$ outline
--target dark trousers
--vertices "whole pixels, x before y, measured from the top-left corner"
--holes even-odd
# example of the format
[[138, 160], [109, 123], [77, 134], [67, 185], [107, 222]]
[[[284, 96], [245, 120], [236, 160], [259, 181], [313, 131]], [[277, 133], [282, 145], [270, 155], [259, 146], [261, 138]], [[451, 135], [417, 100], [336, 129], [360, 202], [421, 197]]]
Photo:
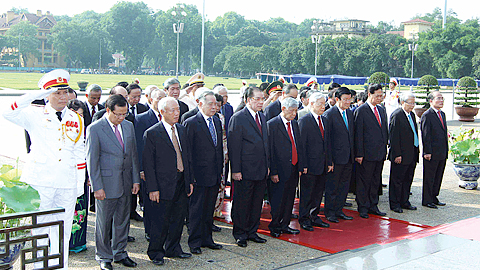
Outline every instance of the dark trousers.
[[358, 206], [358, 213], [366, 213], [370, 210], [374, 211], [378, 210], [378, 204], [379, 198], [378, 189], [381, 184], [382, 172], [384, 161], [368, 161], [364, 159], [363, 160], [362, 164], [357, 164], [357, 169], [359, 172], [357, 180], [357, 184], [356, 199]]
[[189, 233], [188, 244], [191, 249], [204, 246], [213, 245], [214, 243], [212, 236], [212, 232], [213, 214], [215, 209], [215, 205], [219, 188], [218, 184], [211, 187], [195, 186], [192, 194], [189, 199], [189, 211], [190, 215], [189, 220], [189, 227], [190, 231]]
[[312, 225], [311, 222], [316, 222], [318, 218], [319, 211], [323, 195], [325, 189], [326, 177], [325, 171], [322, 175], [302, 174], [300, 180], [300, 195], [299, 218], [299, 223], [302, 225]]
[[346, 200], [350, 183], [352, 168], [352, 163], [350, 162], [346, 164], [335, 164], [333, 172], [327, 174], [327, 179], [325, 189], [325, 210], [324, 212], [326, 217], [333, 217], [341, 215], [343, 213], [342, 210]]
[[445, 167], [446, 163], [446, 159], [444, 160], [429, 160], [423, 159], [423, 184], [422, 201], [422, 205], [425, 205], [429, 203], [437, 203], [439, 202], [437, 197], [439, 193], [442, 181]]
[[136, 194], [132, 194], [131, 197], [131, 209], [130, 214], [132, 215], [136, 213], [137, 203], [137, 199], [138, 195]]
[[150, 202], [149, 195], [147, 191], [145, 185], [144, 181], [142, 186], [141, 184], [141, 190], [139, 191], [143, 193], [144, 204], [143, 219], [145, 233], [149, 235], [150, 233], [150, 216], [152, 213], [152, 205]]
[[390, 175], [389, 184], [389, 197], [390, 209], [412, 206], [409, 201], [410, 191], [411, 185], [413, 181], [416, 166], [416, 162], [413, 160], [411, 164], [397, 164], [394, 162], [391, 163]]
[[267, 180], [268, 194], [270, 202], [272, 220], [268, 226], [271, 232], [280, 232], [283, 230], [287, 229], [290, 223], [295, 197], [296, 188], [298, 184], [299, 176], [298, 169], [298, 165], [292, 166], [290, 176], [286, 179], [279, 179], [279, 183], [275, 183], [270, 180]]
[[183, 173], [177, 173], [177, 184], [174, 196], [172, 200], [160, 200], [160, 203], [150, 201], [152, 213], [150, 221], [150, 240], [147, 252], [148, 255], [151, 260], [155, 259], [160, 260], [165, 256], [170, 257], [174, 257], [180, 255], [183, 251], [180, 245], [180, 241], [183, 230], [184, 221], [186, 213], [187, 201], [187, 195], [185, 191], [184, 177]]
[[243, 179], [239, 181], [235, 180], [234, 198], [232, 208], [233, 234], [234, 238], [244, 240], [256, 236], [256, 232], [259, 226], [266, 186], [266, 179], [258, 181]]

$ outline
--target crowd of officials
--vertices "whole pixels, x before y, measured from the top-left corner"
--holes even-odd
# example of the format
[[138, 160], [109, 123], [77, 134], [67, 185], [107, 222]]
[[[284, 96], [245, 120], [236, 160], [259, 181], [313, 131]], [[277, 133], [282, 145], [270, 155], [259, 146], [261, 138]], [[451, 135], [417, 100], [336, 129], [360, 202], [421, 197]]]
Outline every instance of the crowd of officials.
[[[94, 83], [88, 87], [85, 102], [79, 101], [74, 90], [68, 87], [69, 73], [63, 70], [55, 70], [42, 77], [38, 84], [41, 90], [23, 96], [4, 112], [5, 118], [25, 128], [29, 158], [21, 178], [38, 191], [41, 199], [40, 210], [63, 206], [65, 213], [39, 217], [39, 222], [58, 220], [64, 221], [64, 248], [64, 268], [68, 267], [68, 251], [79, 252], [86, 249], [86, 218], [88, 211], [95, 211], [95, 256], [102, 269], [113, 269], [112, 261], [131, 268], [137, 265], [126, 253], [127, 243], [136, 240], [129, 235], [130, 219], [144, 222], [145, 236], [149, 242], [147, 253], [153, 264], [162, 266], [165, 257], [186, 258], [202, 253], [202, 248], [218, 250], [223, 247], [213, 240], [212, 233], [221, 229], [213, 224], [213, 217], [224, 218], [222, 212], [226, 186], [230, 184], [232, 207], [233, 235], [238, 246], [246, 248], [249, 242], [264, 243], [268, 241], [257, 234], [264, 202], [271, 205], [271, 221], [268, 226], [272, 237], [301, 232], [289, 226], [291, 218], [297, 218], [302, 230], [311, 231], [316, 227], [328, 228], [331, 224], [354, 219], [343, 212], [349, 191], [355, 194], [360, 219], [373, 215], [385, 216], [378, 206], [382, 188], [382, 169], [386, 159], [391, 161], [389, 188], [389, 208], [397, 213], [418, 208], [409, 202], [410, 189], [419, 157], [423, 158], [423, 182], [422, 205], [434, 209], [446, 204], [438, 200], [448, 150], [447, 133], [442, 94], [436, 90], [428, 95], [430, 108], [421, 116], [419, 131], [414, 110], [416, 97], [410, 92], [399, 93], [395, 89], [397, 82], [393, 78], [388, 89], [373, 83], [358, 93], [333, 82], [327, 95], [321, 93], [314, 77], [299, 90], [295, 84], [287, 84], [282, 80], [257, 86], [244, 84], [241, 90], [242, 101], [235, 111], [228, 101], [228, 89], [222, 84], [215, 85], [212, 90], [205, 87], [203, 74], [195, 74], [184, 86], [175, 78], [166, 79], [162, 88], [151, 85], [142, 90], [138, 81], [131, 83], [121, 82], [112, 87], [106, 102], [100, 104], [102, 88]], [[51, 254], [59, 253], [58, 230], [46, 228], [35, 229], [33, 234], [49, 234]], [[183, 251], [180, 241], [185, 223], [187, 225], [189, 253]], [[57, 264], [58, 260], [41, 259], [41, 253], [35, 267]], [[300, 199], [298, 216], [292, 213], [295, 197]], [[147, 97], [147, 104], [139, 103], [142, 93]], [[143, 217], [137, 213], [137, 202], [143, 212]], [[322, 210], [327, 220], [322, 220], [319, 214]], [[47, 238], [39, 244], [48, 245]], [[423, 147], [420, 155], [420, 140]]]

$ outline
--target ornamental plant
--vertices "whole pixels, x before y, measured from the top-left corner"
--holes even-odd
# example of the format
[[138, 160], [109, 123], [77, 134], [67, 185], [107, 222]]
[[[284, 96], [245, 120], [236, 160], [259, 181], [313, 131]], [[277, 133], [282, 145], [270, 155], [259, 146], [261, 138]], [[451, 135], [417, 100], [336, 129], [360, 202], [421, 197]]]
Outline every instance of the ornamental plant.
[[418, 85], [421, 90], [416, 90], [415, 93], [416, 98], [423, 101], [420, 101], [416, 103], [419, 105], [423, 105], [423, 108], [427, 109], [430, 107], [430, 103], [426, 100], [428, 96], [432, 90], [436, 90], [440, 88], [438, 81], [434, 76], [430, 75], [424, 75], [419, 79], [418, 84]]
[[450, 145], [449, 154], [454, 163], [463, 164], [480, 164], [480, 131], [473, 128], [468, 129], [461, 127], [460, 128], [454, 129], [448, 132], [449, 142]]
[[390, 78], [386, 73], [382, 72], [374, 72], [368, 79], [368, 83], [371, 84], [380, 84], [383, 86], [388, 86], [389, 82], [390, 82]]
[[477, 87], [477, 82], [471, 77], [465, 76], [458, 81], [454, 99], [460, 101], [455, 101], [454, 104], [459, 105], [463, 107], [472, 107], [480, 104], [478, 95], [480, 92]]

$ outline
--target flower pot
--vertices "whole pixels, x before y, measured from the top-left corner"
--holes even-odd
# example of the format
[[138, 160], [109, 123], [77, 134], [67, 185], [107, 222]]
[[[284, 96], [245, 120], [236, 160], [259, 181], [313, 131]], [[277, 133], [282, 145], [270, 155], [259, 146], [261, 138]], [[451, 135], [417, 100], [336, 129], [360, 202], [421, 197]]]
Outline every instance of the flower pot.
[[88, 86], [88, 82], [84, 81], [78, 81], [77, 84], [79, 88], [80, 91], [86, 91], [86, 87]]
[[471, 190], [472, 189], [476, 189], [478, 185], [477, 181], [480, 176], [480, 164], [462, 164], [454, 163], [454, 170], [456, 174], [459, 178], [459, 187]]
[[[8, 255], [7, 253], [5, 257], [0, 257], [0, 265], [5, 266], [10, 266], [4, 269], [8, 269], [12, 268], [15, 262], [18, 258], [20, 254], [21, 251], [25, 245], [25, 242], [20, 242], [22, 243], [18, 243], [10, 244], [9, 249], [9, 253]], [[5, 254], [6, 250], [5, 246], [1, 246], [0, 249], [0, 254]]]
[[460, 116], [459, 121], [470, 122], [474, 122], [475, 119], [474, 119], [477, 114], [478, 114], [479, 108], [471, 107], [456, 106], [455, 109], [456, 113]]
[[421, 118], [421, 116], [422, 116], [424, 112], [428, 110], [428, 108], [418, 107], [416, 108], [414, 108], [415, 113], [417, 116], [417, 117]]

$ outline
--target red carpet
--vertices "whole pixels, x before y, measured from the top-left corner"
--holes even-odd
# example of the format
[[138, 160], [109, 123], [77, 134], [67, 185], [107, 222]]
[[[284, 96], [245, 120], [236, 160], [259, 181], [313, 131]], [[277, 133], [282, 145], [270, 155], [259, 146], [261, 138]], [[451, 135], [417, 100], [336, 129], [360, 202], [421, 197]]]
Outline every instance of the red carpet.
[[[330, 253], [334, 253], [349, 249], [350, 250], [374, 244], [385, 244], [405, 238], [413, 234], [418, 233], [430, 227], [425, 225], [411, 223], [404, 221], [390, 218], [371, 215], [369, 219], [363, 219], [359, 217], [358, 212], [350, 210], [344, 209], [345, 214], [353, 216], [354, 220], [348, 221], [340, 220], [340, 223], [329, 223], [331, 228], [320, 228], [316, 227], [312, 233], [301, 229], [297, 219], [291, 221], [290, 227], [301, 230], [299, 235], [291, 235], [283, 234], [279, 239], [298, 244], [319, 250]], [[269, 235], [268, 225], [271, 219], [269, 205], [264, 205], [260, 224], [259, 233]], [[223, 222], [231, 223], [230, 212], [231, 205], [230, 201], [225, 201], [223, 211], [223, 213], [226, 219], [216, 219]], [[294, 212], [298, 214], [298, 198], [294, 207]], [[321, 218], [326, 221], [323, 215]]]

